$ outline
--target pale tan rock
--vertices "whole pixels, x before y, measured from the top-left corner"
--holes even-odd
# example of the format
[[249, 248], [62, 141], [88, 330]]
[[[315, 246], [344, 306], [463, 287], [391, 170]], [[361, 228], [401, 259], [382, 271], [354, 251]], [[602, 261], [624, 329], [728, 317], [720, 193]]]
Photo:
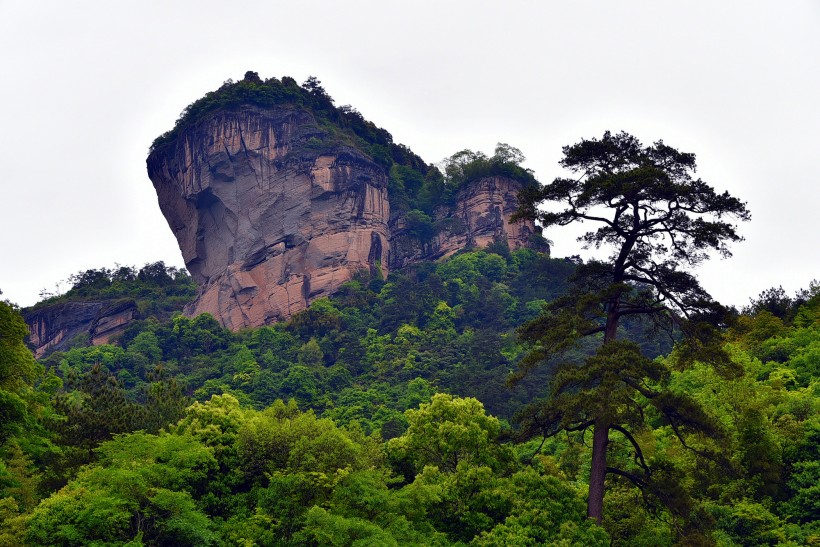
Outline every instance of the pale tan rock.
[[401, 214], [391, 217], [387, 191], [387, 171], [353, 147], [331, 144], [311, 113], [287, 106], [264, 109], [247, 107], [237, 112], [218, 112], [183, 130], [175, 140], [153, 151], [148, 159], [148, 173], [156, 189], [160, 206], [179, 244], [188, 270], [200, 286], [198, 297], [184, 311], [191, 316], [207, 312], [231, 329], [259, 326], [291, 317], [318, 298], [332, 294], [360, 270], [379, 271], [386, 276], [389, 269], [447, 256], [465, 247], [483, 247], [495, 241], [504, 241], [513, 249], [531, 245], [533, 222], [513, 224], [508, 220], [517, 207], [518, 182], [502, 177], [490, 177], [474, 183], [458, 194], [455, 206], [436, 210], [436, 224], [441, 228], [433, 240], [423, 244], [408, 236]]
[[207, 311], [231, 329], [262, 325], [286, 318], [308, 306], [311, 301], [334, 292], [360, 269], [372, 269], [380, 262], [386, 275], [389, 209], [386, 172], [361, 152], [346, 146], [331, 146], [319, 152], [312, 152], [307, 141], [324, 137], [312, 115], [294, 108], [249, 109], [213, 115], [204, 122], [183, 132], [175, 142], [152, 153], [148, 161], [149, 174], [157, 191], [160, 206], [178, 240], [188, 269], [200, 286], [199, 296], [184, 312], [193, 316]]
[[100, 316], [97, 320], [90, 334], [91, 344], [96, 345], [108, 344], [115, 336], [123, 333], [125, 329], [135, 317], [136, 313], [136, 307], [132, 305], [116, 310], [109, 310]]
[[549, 251], [536, 237], [540, 232], [531, 220], [511, 222], [511, 217], [518, 207], [518, 193], [523, 187], [521, 183], [510, 178], [494, 176], [485, 178], [471, 183], [457, 194], [453, 206], [437, 208], [434, 218], [438, 231], [431, 241], [424, 244], [408, 236], [404, 219], [398, 215], [391, 224], [391, 241], [390, 268], [396, 269], [425, 260], [440, 260], [466, 248], [483, 248], [495, 242], [503, 242], [512, 250], [523, 248], [531, 248], [541, 251]]
[[130, 322], [136, 317], [137, 311], [136, 304], [131, 300], [111, 302], [68, 302], [24, 310], [23, 315], [29, 330], [28, 344], [32, 347], [34, 355], [38, 359], [56, 350], [65, 350], [80, 335], [87, 336], [93, 345], [107, 344], [113, 337], [122, 333]]

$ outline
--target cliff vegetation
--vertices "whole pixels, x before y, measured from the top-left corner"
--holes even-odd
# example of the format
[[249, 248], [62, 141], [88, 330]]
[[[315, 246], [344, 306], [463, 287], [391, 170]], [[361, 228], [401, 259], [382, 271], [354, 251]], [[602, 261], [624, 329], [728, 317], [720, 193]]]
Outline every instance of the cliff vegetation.
[[461, 151], [442, 161], [444, 172], [434, 165], [427, 164], [407, 146], [395, 142], [388, 131], [365, 119], [357, 109], [349, 105], [335, 106], [335, 102], [318, 79], [312, 76], [300, 85], [291, 77], [261, 79], [256, 72], [248, 71], [241, 81], [227, 80], [222, 86], [191, 103], [182, 111], [173, 128], [155, 139], [151, 146], [151, 152], [170, 144], [187, 128], [193, 127], [218, 111], [238, 111], [247, 107], [267, 108], [284, 106], [301, 109], [315, 116], [324, 132], [322, 138], [315, 138], [305, 143], [305, 147], [317, 153], [327, 152], [338, 146], [351, 146], [363, 152], [390, 173], [390, 203], [398, 210], [420, 210], [430, 215], [437, 206], [451, 204], [456, 193], [470, 182], [492, 176], [505, 176], [526, 184], [536, 183], [533, 173], [520, 165], [525, 159], [519, 150], [501, 142], [492, 156], [469, 150]]
[[26, 311], [34, 311], [58, 304], [69, 302], [99, 301], [104, 302], [126, 299], [134, 300], [143, 316], [153, 315], [163, 319], [177, 311], [196, 294], [196, 285], [184, 269], [168, 267], [161, 261], [138, 268], [131, 266], [121, 266], [84, 270], [71, 275], [66, 282], [71, 286], [68, 290], [59, 294], [53, 294], [44, 289], [40, 295], [44, 298]]

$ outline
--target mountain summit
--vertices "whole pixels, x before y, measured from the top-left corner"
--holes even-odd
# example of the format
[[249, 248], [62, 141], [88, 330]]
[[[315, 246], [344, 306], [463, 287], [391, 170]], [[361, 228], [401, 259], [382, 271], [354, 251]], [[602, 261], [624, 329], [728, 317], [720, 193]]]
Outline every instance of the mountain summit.
[[229, 82], [187, 107], [173, 129], [155, 141], [147, 161], [148, 174], [156, 190], [161, 209], [179, 243], [187, 268], [199, 286], [198, 297], [184, 309], [190, 315], [208, 312], [230, 329], [262, 325], [287, 318], [308, 306], [314, 299], [332, 294], [362, 269], [383, 277], [393, 268], [450, 255], [461, 249], [499, 243], [512, 249], [541, 245], [533, 222], [510, 223], [520, 190], [535, 179], [519, 166], [491, 163], [455, 184], [402, 145], [393, 144], [391, 134], [367, 121], [351, 107], [337, 107], [314, 77], [300, 86], [291, 78], [263, 80], [250, 71], [241, 82]]

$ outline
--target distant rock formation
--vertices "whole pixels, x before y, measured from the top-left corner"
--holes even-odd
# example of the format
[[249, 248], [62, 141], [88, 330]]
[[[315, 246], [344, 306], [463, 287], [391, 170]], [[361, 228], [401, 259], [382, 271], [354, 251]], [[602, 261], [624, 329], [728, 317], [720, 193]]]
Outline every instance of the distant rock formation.
[[481, 247], [498, 240], [514, 249], [530, 245], [535, 228], [532, 222], [510, 223], [521, 184], [506, 177], [490, 177], [471, 183], [457, 195], [454, 205], [438, 207], [434, 215], [438, 233], [428, 242], [415, 241], [408, 233], [403, 215], [390, 211], [387, 170], [352, 145], [328, 143], [327, 131], [309, 111], [291, 105], [262, 108], [246, 106], [234, 111], [217, 111], [181, 131], [173, 140], [154, 149], [147, 160], [148, 174], [155, 187], [161, 209], [179, 243], [188, 270], [200, 286], [198, 297], [184, 311], [192, 316], [208, 311], [229, 329], [259, 326], [287, 318], [308, 306], [314, 299], [331, 294], [362, 269], [387, 275], [389, 269], [450, 255], [466, 247]]
[[425, 260], [436, 260], [447, 257], [465, 248], [484, 248], [496, 242], [506, 244], [510, 249], [531, 248], [541, 251], [549, 251], [536, 236], [540, 235], [532, 221], [511, 222], [510, 218], [518, 207], [517, 193], [522, 189], [522, 184], [510, 178], [495, 176], [481, 179], [470, 184], [456, 195], [455, 204], [451, 206], [441, 206], [435, 212], [434, 218], [437, 232], [430, 242], [424, 243], [408, 235], [404, 216], [397, 215], [390, 224], [390, 267], [396, 269]]
[[74, 302], [58, 303], [37, 308], [31, 308], [24, 311], [23, 316], [29, 328], [29, 343], [37, 359], [53, 351], [67, 349], [78, 336], [86, 336], [93, 345], [107, 344], [113, 337], [122, 333], [131, 320], [137, 316], [137, 308], [135, 302], [129, 299], [111, 302]]
[[312, 151], [309, 146], [323, 135], [313, 116], [295, 108], [247, 109], [215, 115], [183, 133], [173, 145], [154, 152], [148, 159], [148, 171], [156, 189], [161, 209], [180, 244], [186, 266], [201, 288], [197, 298], [185, 311], [192, 316], [208, 311], [230, 329], [263, 325], [292, 315], [305, 308], [312, 299], [331, 294], [361, 269], [387, 268], [389, 203], [387, 197], [387, 177], [383, 169], [353, 147], [337, 147], [331, 151]]

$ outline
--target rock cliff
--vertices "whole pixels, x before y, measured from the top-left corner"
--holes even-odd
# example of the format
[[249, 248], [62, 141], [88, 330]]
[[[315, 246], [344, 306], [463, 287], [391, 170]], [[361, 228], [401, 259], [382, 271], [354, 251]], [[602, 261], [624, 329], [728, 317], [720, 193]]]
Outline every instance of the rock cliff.
[[70, 302], [54, 304], [40, 308], [32, 308], [24, 311], [24, 318], [29, 328], [29, 342], [37, 359], [53, 351], [67, 349], [78, 336], [87, 336], [90, 342], [95, 345], [108, 343], [112, 337], [121, 333], [137, 313], [136, 304], [131, 299], [112, 302]]
[[423, 242], [409, 235], [406, 221], [402, 215], [395, 216], [391, 223], [389, 266], [396, 269], [425, 260], [436, 260], [447, 257], [465, 248], [484, 248], [496, 242], [504, 243], [512, 250], [528, 247], [541, 251], [549, 251], [543, 244], [539, 243], [539, 233], [532, 221], [511, 222], [510, 218], [518, 207], [517, 193], [522, 189], [522, 184], [508, 177], [492, 176], [471, 183], [456, 195], [454, 205], [437, 207], [434, 216], [436, 233], [429, 241]]
[[197, 299], [185, 309], [191, 316], [207, 311], [231, 329], [268, 324], [304, 309], [313, 299], [331, 294], [361, 269], [387, 271], [388, 221], [390, 215], [385, 171], [357, 149], [343, 145], [325, 146], [326, 136], [311, 113], [291, 107], [261, 109], [248, 107], [236, 112], [221, 112], [182, 132], [175, 141], [153, 152], [148, 160], [148, 172], [157, 192], [160, 206], [180, 245], [187, 268], [201, 288]]
[[184, 127], [152, 150], [146, 163], [163, 213], [179, 243], [188, 270], [200, 286], [198, 297], [184, 310], [189, 316], [209, 312], [229, 329], [258, 326], [285, 319], [307, 307], [315, 298], [330, 295], [362, 269], [387, 275], [389, 268], [399, 268], [418, 261], [446, 257], [465, 247], [482, 247], [499, 240], [513, 249], [530, 245], [535, 228], [531, 222], [512, 224], [509, 219], [517, 207], [517, 194], [522, 185], [509, 178], [494, 176], [475, 181], [460, 191], [451, 205], [438, 207], [434, 214], [436, 236], [423, 242], [410, 235], [404, 215], [391, 211], [388, 196], [388, 171], [357, 146], [354, 138], [347, 140], [306, 108], [293, 105], [245, 106], [236, 109], [215, 111]]

